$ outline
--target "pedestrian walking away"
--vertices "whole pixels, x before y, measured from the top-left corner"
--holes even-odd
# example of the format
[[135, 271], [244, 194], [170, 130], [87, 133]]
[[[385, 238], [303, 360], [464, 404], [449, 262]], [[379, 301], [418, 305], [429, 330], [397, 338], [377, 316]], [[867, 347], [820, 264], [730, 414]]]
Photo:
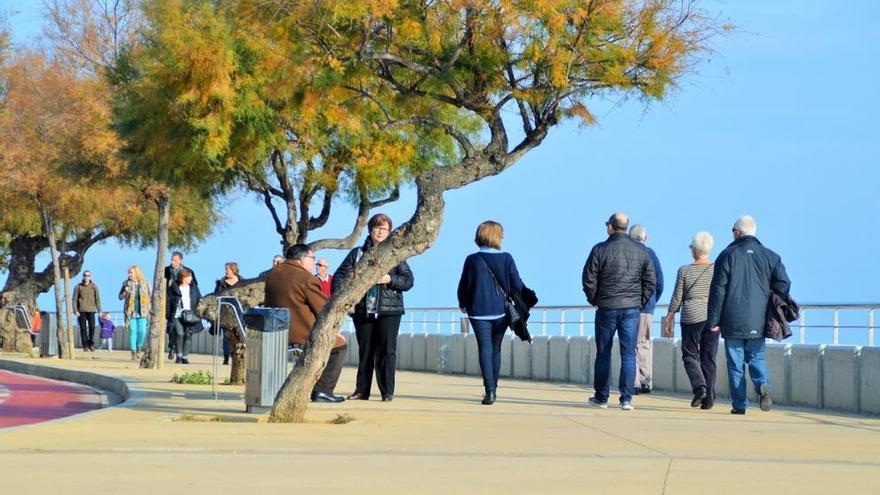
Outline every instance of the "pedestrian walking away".
[[81, 346], [84, 351], [89, 352], [94, 352], [95, 346], [96, 314], [101, 312], [101, 306], [100, 293], [98, 288], [93, 281], [91, 271], [87, 270], [83, 272], [82, 281], [76, 285], [73, 295], [73, 311], [77, 318], [78, 324], [80, 330]]
[[[347, 397], [352, 400], [367, 400], [371, 392], [374, 367], [376, 371], [376, 379], [383, 401], [392, 402], [395, 391], [396, 353], [397, 339], [401, 318], [405, 312], [403, 293], [413, 287], [415, 277], [406, 261], [402, 261], [377, 280], [354, 307], [352, 316], [359, 348], [357, 379], [355, 391]], [[336, 293], [340, 283], [346, 282], [356, 263], [375, 246], [379, 245], [388, 238], [393, 228], [391, 218], [383, 214], [376, 214], [368, 222], [369, 235], [361, 247], [351, 250], [341, 264], [333, 278], [331, 290]]]
[[476, 337], [480, 367], [483, 380], [484, 390], [482, 404], [491, 405], [496, 401], [501, 362], [501, 345], [511, 319], [506, 312], [506, 301], [505, 294], [522, 291], [523, 287], [514, 259], [510, 254], [502, 251], [503, 227], [499, 223], [492, 221], [485, 221], [478, 226], [475, 237], [479, 251], [466, 257], [458, 286], [457, 295], [460, 310], [467, 316]]
[[780, 256], [766, 247], [756, 238], [757, 226], [752, 216], [744, 215], [737, 220], [732, 230], [734, 240], [716, 259], [710, 290], [706, 328], [713, 332], [720, 332], [724, 339], [728, 376], [732, 401], [731, 414], [744, 414], [749, 406], [745, 376], [745, 366], [749, 366], [749, 374], [758, 396], [761, 410], [769, 411], [772, 405], [770, 378], [764, 358], [765, 344], [764, 332], [772, 293], [784, 300], [788, 297], [791, 284]]
[[636, 373], [635, 350], [640, 310], [646, 306], [656, 288], [656, 276], [653, 263], [645, 246], [627, 237], [628, 215], [619, 212], [612, 215], [605, 224], [609, 238], [593, 247], [584, 266], [582, 277], [582, 286], [589, 304], [597, 307], [595, 319], [596, 358], [594, 368], [594, 395], [588, 398], [587, 405], [606, 408], [609, 397], [609, 381], [611, 370], [611, 354], [614, 336], [618, 336], [621, 361], [621, 367], [619, 376], [620, 408], [625, 411], [633, 410], [632, 398]]
[[663, 293], [664, 283], [663, 273], [657, 255], [650, 247], [646, 246], [647, 238], [647, 231], [643, 225], [637, 224], [630, 228], [629, 235], [632, 240], [644, 244], [654, 266], [656, 277], [655, 289], [647, 304], [640, 311], [637, 335], [636, 352], [636, 372], [634, 388], [634, 393], [650, 393], [653, 385], [652, 374], [652, 358], [653, 354], [652, 343], [652, 332], [654, 313], [657, 302]]
[[714, 264], [708, 259], [715, 241], [708, 232], [697, 232], [689, 246], [694, 262], [679, 268], [667, 314], [663, 322], [662, 336], [671, 339], [674, 335], [674, 324], [675, 314], [680, 310], [682, 358], [685, 369], [692, 387], [693, 395], [691, 406], [707, 410], [713, 407], [716, 394], [715, 390], [716, 374], [716, 356], [719, 337], [719, 333], [710, 331], [706, 324], [710, 286], [714, 271]]

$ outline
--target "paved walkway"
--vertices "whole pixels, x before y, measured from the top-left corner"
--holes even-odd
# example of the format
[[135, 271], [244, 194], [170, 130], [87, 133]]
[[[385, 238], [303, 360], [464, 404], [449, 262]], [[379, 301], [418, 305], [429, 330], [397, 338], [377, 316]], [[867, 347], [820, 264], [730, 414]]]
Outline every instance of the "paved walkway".
[[0, 370], [0, 433], [5, 428], [33, 424], [63, 418], [101, 408], [101, 396], [88, 387], [4, 371]]
[[[307, 424], [287, 425], [256, 423], [257, 417], [243, 413], [242, 387], [222, 386], [221, 400], [211, 400], [210, 387], [168, 383], [172, 373], [210, 367], [204, 357], [196, 357], [191, 366], [170, 365], [163, 371], [139, 370], [121, 353], [98, 353], [74, 362], [26, 360], [31, 362], [88, 370], [129, 379], [135, 396], [127, 405], [36, 427], [0, 433], [0, 485], [3, 493], [128, 494], [205, 494], [255, 492], [424, 494], [477, 493], [613, 493], [685, 494], [696, 493], [878, 493], [880, 489], [880, 419], [793, 409], [752, 410], [745, 416], [731, 416], [723, 402], [710, 411], [692, 410], [686, 397], [657, 395], [636, 397], [636, 411], [587, 409], [583, 404], [588, 392], [580, 386], [503, 380], [495, 406], [480, 406], [481, 384], [479, 378], [400, 372], [395, 402], [366, 401], [312, 405]], [[354, 369], [345, 369], [338, 391], [350, 392], [353, 387]], [[339, 414], [348, 414], [355, 420], [346, 424], [328, 424]]]

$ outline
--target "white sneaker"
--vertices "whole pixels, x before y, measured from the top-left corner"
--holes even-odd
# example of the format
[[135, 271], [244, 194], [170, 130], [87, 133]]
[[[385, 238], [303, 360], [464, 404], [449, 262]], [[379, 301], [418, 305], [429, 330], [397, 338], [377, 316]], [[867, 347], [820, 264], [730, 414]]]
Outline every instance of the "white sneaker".
[[631, 411], [635, 408], [634, 407], [630, 401], [620, 402], [620, 409], [626, 411]]
[[588, 398], [587, 403], [588, 406], [597, 407], [604, 409], [608, 408], [607, 402], [601, 402], [593, 396], [592, 396]]

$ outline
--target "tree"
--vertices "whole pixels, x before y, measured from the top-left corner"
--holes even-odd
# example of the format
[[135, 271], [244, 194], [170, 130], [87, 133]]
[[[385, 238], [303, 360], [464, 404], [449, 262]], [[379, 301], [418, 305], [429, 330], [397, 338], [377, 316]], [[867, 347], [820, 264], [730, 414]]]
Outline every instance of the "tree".
[[[45, 3], [48, 22], [44, 34], [47, 42], [39, 50], [19, 47], [20, 55], [9, 60], [4, 49], [2, 107], [5, 128], [0, 139], [0, 150], [18, 149], [22, 156], [16, 157], [5, 151], [2, 157], [4, 170], [12, 180], [0, 182], [0, 257], [9, 273], [0, 297], [2, 304], [22, 304], [33, 309], [37, 294], [47, 291], [53, 284], [54, 263], [39, 271], [35, 264], [37, 255], [51, 246], [43, 222], [43, 217], [32, 199], [35, 187], [59, 195], [49, 184], [60, 184], [65, 195], [59, 204], [46, 203], [60, 209], [53, 217], [57, 233], [57, 265], [76, 274], [80, 270], [87, 251], [96, 244], [112, 238], [125, 245], [145, 246], [157, 236], [157, 211], [144, 199], [151, 189], [142, 181], [125, 175], [117, 156], [118, 139], [109, 127], [109, 99], [105, 74], [108, 66], [126, 46], [133, 45], [140, 16], [132, 0], [52, 0]], [[170, 243], [187, 248], [205, 237], [219, 217], [215, 205], [185, 189], [169, 191], [177, 207], [170, 217]], [[69, 139], [40, 140], [39, 119], [29, 117], [28, 104], [43, 109], [42, 121], [52, 124], [55, 120], [66, 123], [60, 128]], [[10, 312], [4, 312], [0, 325], [0, 348], [9, 349], [14, 341], [15, 324]], [[37, 180], [24, 180], [33, 169], [23, 168], [24, 163], [39, 163], [45, 176]], [[41, 63], [31, 67], [24, 61], [27, 56], [37, 56]], [[76, 106], [67, 106], [71, 94], [75, 94]], [[76, 115], [85, 106], [89, 113]], [[8, 38], [4, 33], [4, 48]]]
[[[443, 193], [503, 172], [529, 151], [540, 145], [551, 129], [566, 119], [576, 119], [588, 126], [596, 121], [587, 104], [596, 97], [639, 98], [646, 101], [663, 99], [679, 79], [695, 66], [719, 27], [686, 0], [542, 0], [530, 2], [471, 0], [373, 2], [355, 0], [324, 2], [245, 0], [237, 3], [238, 19], [258, 20], [265, 29], [299, 48], [287, 51], [289, 70], [304, 66], [313, 71], [312, 86], [328, 92], [319, 82], [331, 81], [332, 91], [346, 90], [370, 104], [379, 117], [364, 123], [377, 131], [414, 133], [423, 130], [444, 135], [455, 141], [457, 160], [452, 164], [438, 162], [414, 173], [418, 199], [414, 215], [380, 245], [362, 258], [317, 319], [302, 366], [293, 371], [279, 393], [270, 417], [272, 421], [303, 421], [311, 390], [326, 362], [335, 336], [347, 313], [375, 279], [402, 260], [428, 249], [436, 238], [443, 218], [444, 204]], [[477, 132], [459, 123], [475, 118], [482, 124]]]

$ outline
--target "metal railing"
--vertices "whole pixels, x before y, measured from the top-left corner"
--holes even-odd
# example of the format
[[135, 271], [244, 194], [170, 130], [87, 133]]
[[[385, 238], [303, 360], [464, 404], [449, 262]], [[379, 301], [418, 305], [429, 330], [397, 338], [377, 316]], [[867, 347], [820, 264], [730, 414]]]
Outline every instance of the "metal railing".
[[[861, 304], [805, 304], [800, 306], [799, 319], [791, 323], [793, 343], [807, 344], [858, 345], [876, 346], [875, 310], [880, 309], [880, 303]], [[567, 336], [592, 336], [596, 308], [588, 306], [539, 306], [532, 309], [529, 324], [532, 335]], [[401, 323], [401, 333], [432, 333], [446, 334], [461, 333], [463, 326], [462, 321], [463, 315], [459, 308], [449, 307], [408, 307]], [[660, 336], [660, 320], [666, 313], [667, 305], [658, 305], [655, 314], [654, 337]], [[678, 338], [680, 330], [676, 324], [675, 333]], [[349, 320], [348, 330], [353, 331], [353, 326]]]

